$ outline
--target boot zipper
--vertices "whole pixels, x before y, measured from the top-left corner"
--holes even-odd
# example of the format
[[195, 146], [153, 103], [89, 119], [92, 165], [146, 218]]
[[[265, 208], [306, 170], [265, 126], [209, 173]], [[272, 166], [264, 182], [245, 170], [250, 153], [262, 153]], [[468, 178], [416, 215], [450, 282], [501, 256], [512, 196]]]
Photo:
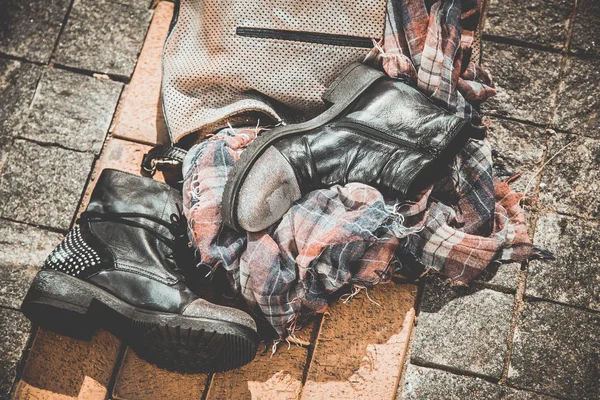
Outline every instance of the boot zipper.
[[[260, 28], [245, 27], [236, 27], [236, 35], [246, 37], [302, 42], [349, 47], [370, 48], [374, 46], [371, 38], [345, 35], [320, 33], [316, 32], [298, 31]], [[379, 39], [374, 40], [379, 41]]]
[[426, 155], [437, 157], [439, 154], [439, 150], [434, 148], [421, 146], [415, 143], [379, 129], [350, 119], [342, 119], [338, 121], [330, 124], [328, 126], [333, 127], [348, 128], [359, 131], [359, 132], [369, 136], [372, 136], [382, 141], [406, 147]]

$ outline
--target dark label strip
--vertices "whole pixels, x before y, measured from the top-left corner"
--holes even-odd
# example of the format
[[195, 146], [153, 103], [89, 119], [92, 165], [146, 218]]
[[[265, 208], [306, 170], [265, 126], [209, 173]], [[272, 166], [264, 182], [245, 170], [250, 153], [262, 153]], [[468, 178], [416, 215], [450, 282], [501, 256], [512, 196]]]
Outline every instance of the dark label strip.
[[[282, 30], [261, 28], [243, 27], [237, 27], [236, 32], [238, 36], [281, 40], [302, 42], [329, 45], [349, 47], [372, 48], [373, 44], [371, 38], [344, 35], [300, 31]], [[374, 40], [379, 41], [379, 39]]]

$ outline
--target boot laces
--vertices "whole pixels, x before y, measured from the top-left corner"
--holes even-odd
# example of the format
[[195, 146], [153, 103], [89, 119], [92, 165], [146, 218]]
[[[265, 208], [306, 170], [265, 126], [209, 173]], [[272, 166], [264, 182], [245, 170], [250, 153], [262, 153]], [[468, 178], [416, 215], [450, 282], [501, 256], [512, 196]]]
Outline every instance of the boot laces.
[[[182, 252], [183, 249], [188, 247], [187, 230], [187, 222], [179, 204], [176, 204], [177, 212], [170, 214], [169, 223], [153, 215], [142, 213], [106, 212], [86, 211], [81, 214], [79, 222], [110, 222], [119, 223], [143, 229], [167, 246], [172, 252], [165, 254], [165, 257], [173, 260], [177, 266], [178, 253]], [[168, 237], [159, 232], [153, 227], [138, 221], [134, 219], [144, 219], [158, 224], [167, 228], [173, 237]], [[178, 265], [175, 269], [179, 270]]]

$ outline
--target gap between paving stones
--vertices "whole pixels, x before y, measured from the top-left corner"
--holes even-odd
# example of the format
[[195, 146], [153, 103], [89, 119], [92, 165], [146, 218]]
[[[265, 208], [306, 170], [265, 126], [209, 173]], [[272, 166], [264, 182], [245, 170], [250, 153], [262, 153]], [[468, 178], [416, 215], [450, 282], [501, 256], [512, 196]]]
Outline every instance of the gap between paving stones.
[[590, 60], [599, 59], [600, 56], [594, 54], [582, 53], [574, 51], [570, 48], [573, 28], [575, 19], [578, 13], [579, 4], [581, 0], [573, 2], [573, 9], [569, 18], [567, 29], [567, 37], [562, 48], [545, 45], [514, 38], [490, 34], [483, 34], [482, 39], [486, 41], [538, 50], [556, 54], [562, 54], [564, 53], [576, 58], [584, 60]]
[[401, 371], [395, 398], [399, 400], [402, 398], [402, 394], [405, 386], [407, 370], [409, 365], [411, 364], [413, 343], [414, 343], [415, 338], [418, 325], [418, 316], [420, 312], [420, 307], [421, 299], [423, 296], [424, 290], [424, 286], [423, 281], [418, 282], [418, 291], [415, 302], [415, 316], [413, 322], [413, 326], [411, 330], [411, 333], [408, 339], [407, 349]]
[[562, 302], [555, 300], [525, 294], [522, 296], [532, 302], [545, 302], [564, 307], [572, 308], [581, 311], [586, 312], [592, 314], [600, 315], [600, 310], [591, 309], [584, 306], [576, 305]]
[[[518, 281], [517, 288], [514, 299], [513, 310], [507, 343], [507, 348], [504, 360], [502, 375], [498, 383], [502, 384], [506, 384], [510, 365], [512, 358], [512, 351], [518, 320], [518, 316], [524, 305], [523, 298], [526, 287], [526, 274], [527, 262], [522, 263]], [[537, 219], [534, 223], [537, 224]]]
[[587, 135], [581, 132], [575, 132], [571, 131], [561, 128], [552, 126], [548, 126], [548, 124], [543, 124], [521, 119], [518, 118], [492, 112], [489, 112], [484, 115], [488, 117], [508, 121], [519, 123], [530, 126], [544, 129], [554, 131], [552, 132], [573, 135], [580, 137], [592, 139], [599, 139], [596, 137]]
[[128, 348], [126, 344], [120, 341], [120, 346], [119, 351], [114, 363], [113, 369], [110, 377], [109, 382], [106, 388], [107, 390], [107, 397], [112, 399], [115, 387], [120, 370]]
[[52, 63], [51, 67], [79, 74], [93, 77], [97, 79], [104, 79], [122, 83], [126, 84], [130, 83], [131, 78], [127, 76], [116, 74], [107, 73], [94, 71], [75, 67], [68, 66], [58, 63]]
[[0, 51], [0, 58], [3, 59], [15, 61], [23, 62], [43, 67], [49, 65], [47, 64], [42, 62], [34, 61], [24, 58], [26, 57], [21, 57], [8, 54]]
[[320, 315], [314, 316], [315, 320], [312, 322], [314, 327], [311, 335], [308, 339], [311, 345], [306, 346], [302, 346], [307, 348], [308, 352], [302, 376], [302, 384], [303, 388], [307, 380], [310, 368], [314, 358], [317, 346], [317, 339], [321, 330], [324, 320], [323, 314], [318, 314]]
[[67, 71], [78, 74], [93, 77], [97, 79], [106, 79], [121, 83], [128, 84], [130, 81], [130, 77], [117, 74], [106, 73], [97, 71], [68, 66], [52, 61], [45, 63], [30, 60], [26, 58], [12, 55], [0, 52], [0, 58], [15, 61], [23, 62], [39, 66], [50, 68], [54, 68]]
[[501, 380], [493, 379], [488, 376], [460, 369], [461, 368], [455, 368], [435, 363], [419, 361], [411, 360], [410, 363], [415, 366], [439, 370], [452, 373], [456, 375], [471, 377], [479, 379], [495, 384], [499, 384]]
[[22, 311], [18, 308], [13, 307], [5, 305], [0, 305], [0, 309], [5, 309], [18, 312], [20, 312]]
[[69, 232], [65, 230], [64, 230], [54, 227], [35, 224], [26, 221], [16, 220], [9, 217], [0, 217], [0, 222], [4, 220], [9, 222], [26, 225], [31, 227], [38, 228], [49, 231], [55, 233], [65, 235]]
[[542, 45], [513, 38], [506, 37], [487, 34], [483, 34], [482, 39], [489, 42], [497, 43], [526, 48], [547, 52], [555, 54], [560, 54], [562, 51], [562, 49], [550, 46]]
[[71, 13], [75, 0], [71, 0], [67, 8], [67, 10], [65, 14], [60, 28], [59, 33], [56, 37], [54, 45], [46, 64], [51, 64], [52, 61], [58, 48], [60, 41], [60, 39], [67, 25], [68, 19]]
[[85, 154], [94, 153], [89, 151], [77, 149], [70, 147], [57, 143], [45, 142], [30, 138], [17, 135], [12, 139], [16, 139], [32, 143], [46, 148], [53, 147], [78, 153], [83, 153]]
[[208, 396], [210, 390], [209, 389], [213, 383], [213, 381], [214, 373], [210, 373], [206, 381], [205, 389], [204, 390], [200, 399], [201, 400], [207, 400]]

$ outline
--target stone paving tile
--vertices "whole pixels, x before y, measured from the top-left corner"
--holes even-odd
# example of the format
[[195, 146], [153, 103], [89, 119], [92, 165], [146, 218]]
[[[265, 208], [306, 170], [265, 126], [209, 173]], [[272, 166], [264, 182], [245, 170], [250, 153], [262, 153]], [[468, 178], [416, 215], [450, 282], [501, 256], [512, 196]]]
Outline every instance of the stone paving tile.
[[40, 142], [50, 143], [81, 151], [99, 152], [106, 136], [121, 92], [122, 84], [113, 81], [103, 80], [58, 69], [51, 68], [44, 71], [38, 87], [28, 115], [23, 124], [20, 136]]
[[56, 0], [52, 1], [36, 0], [3, 0], [0, 4], [0, 51], [15, 56], [42, 63], [46, 63], [49, 59], [53, 50], [69, 5], [71, 0]]
[[562, 48], [566, 39], [569, 19], [574, 7], [574, 0], [539, 0], [517, 1], [491, 0], [489, 6], [484, 29], [485, 34], [495, 35], [558, 48]]
[[2, 247], [0, 254], [0, 306], [19, 308], [33, 278], [42, 265], [48, 255], [62, 240], [63, 235], [26, 225], [9, 221], [0, 221], [0, 239]]
[[519, 263], [511, 263], [509, 264], [493, 264], [488, 266], [483, 272], [474, 282], [482, 284], [496, 290], [508, 290], [514, 292], [517, 288], [520, 272], [521, 271]]
[[507, 349], [507, 341], [513, 309], [513, 296], [487, 289], [479, 290], [473, 287], [458, 287], [450, 288], [436, 278], [435, 282], [430, 281], [426, 284], [412, 350], [412, 362], [418, 364], [443, 366], [457, 370], [497, 379], [501, 378], [504, 362], [504, 356]]
[[410, 364], [407, 368], [404, 387], [401, 400], [441, 399], [450, 400], [479, 399], [486, 400], [501, 399], [502, 387], [477, 378], [462, 376], [439, 370], [417, 366]]
[[600, 22], [600, 2], [597, 0], [579, 0], [577, 14], [574, 23], [571, 42], [571, 49], [578, 53], [587, 55], [600, 56]]
[[526, 295], [550, 300], [600, 311], [600, 223], [554, 214], [544, 214], [537, 222], [535, 241], [538, 245], [555, 253], [557, 260], [548, 262], [535, 261], [530, 264], [527, 282]]
[[56, 54], [56, 62], [64, 65], [98, 72], [118, 75], [128, 77], [132, 74], [139, 53], [152, 15], [152, 10], [104, 0], [91, 1], [87, 0], [75, 0], [67, 25], [60, 39]]
[[555, 400], [556, 398], [554, 397], [543, 395], [536, 393], [523, 390], [518, 390], [506, 387], [504, 387], [503, 390], [502, 400]]
[[481, 106], [485, 112], [543, 124], [548, 123], [551, 117], [552, 98], [558, 86], [558, 78], [560, 67], [560, 55], [531, 49], [489, 42], [485, 41], [483, 45], [483, 66], [491, 72], [497, 89], [497, 95], [486, 102]]
[[1, 357], [0, 368], [0, 400], [10, 399], [10, 391], [15, 378], [18, 365], [28, 340], [31, 327], [30, 323], [26, 317], [21, 313], [17, 311], [0, 308], [0, 336], [3, 340], [0, 340], [0, 353]]
[[423, 399], [432, 400], [455, 400], [474, 399], [491, 400], [495, 399], [508, 400], [553, 400], [553, 397], [542, 395], [535, 393], [511, 388], [488, 382], [482, 379], [466, 376], [458, 375], [441, 370], [422, 367], [411, 364], [407, 366], [402, 396], [398, 400], [419, 400]]
[[543, 188], [539, 195], [543, 206], [548, 207], [562, 213], [583, 216], [587, 218], [596, 218], [600, 217], [600, 176], [598, 172], [600, 167], [600, 140], [589, 139], [567, 134], [558, 134], [549, 139], [548, 158], [555, 157], [545, 168], [541, 180]]
[[93, 154], [71, 151], [52, 146], [42, 146], [34, 143], [21, 140], [17, 140], [9, 152], [6, 165], [0, 178], [0, 217], [23, 222], [60, 229], [67, 231], [74, 214], [93, 162], [94, 158]]
[[[543, 128], [538, 127], [508, 120], [488, 117], [484, 120], [491, 123], [488, 130], [488, 138], [493, 150], [499, 151], [499, 155], [494, 159], [496, 171], [503, 170], [514, 173], [521, 173], [521, 177], [510, 185], [513, 190], [523, 192], [534, 177], [537, 170], [541, 167], [547, 136]], [[536, 182], [533, 182], [529, 188], [530, 193], [533, 188], [531, 186]]]
[[553, 396], [572, 399], [600, 399], [600, 381], [599, 377], [600, 357], [600, 315], [556, 304], [538, 301], [528, 301], [519, 316], [514, 341], [508, 376], [508, 384], [518, 388], [527, 389]]
[[597, 138], [600, 138], [600, 87], [597, 83], [600, 79], [600, 59], [583, 60], [575, 57], [569, 57], [566, 70], [567, 72], [565, 76], [559, 92], [557, 114], [554, 122], [556, 126], [567, 131]]
[[24, 117], [33, 98], [37, 82], [42, 71], [42, 68], [35, 65], [23, 62], [3, 59], [0, 59], [0, 102], [2, 105], [0, 108], [0, 154], [12, 137], [16, 136], [20, 124]]

